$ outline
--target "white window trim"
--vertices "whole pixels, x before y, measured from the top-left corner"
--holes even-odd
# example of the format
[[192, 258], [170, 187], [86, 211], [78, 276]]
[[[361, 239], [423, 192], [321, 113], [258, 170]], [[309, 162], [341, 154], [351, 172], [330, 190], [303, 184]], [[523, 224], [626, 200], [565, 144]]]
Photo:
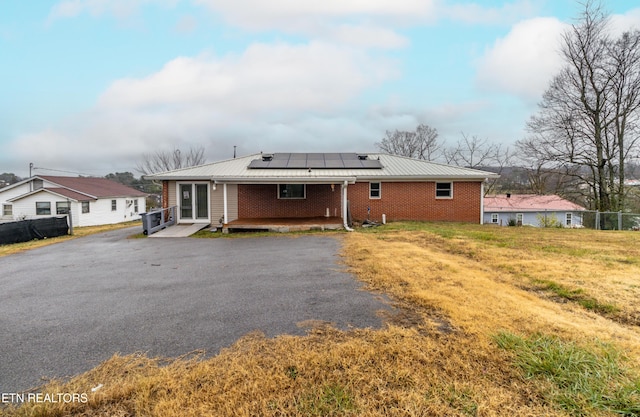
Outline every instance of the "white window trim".
[[569, 212], [565, 213], [565, 225], [568, 226], [572, 226], [573, 224], [573, 213]]
[[[179, 208], [180, 206], [181, 197], [180, 192], [180, 185], [186, 184], [191, 186], [191, 193], [196, 193], [195, 184], [205, 184], [208, 186], [207, 193], [207, 218], [197, 219], [190, 218], [182, 219], [180, 211], [178, 208], [177, 222], [180, 223], [182, 222], [191, 224], [192, 223], [202, 223], [211, 221], [211, 183], [206, 181], [176, 181], [175, 191], [176, 201]], [[194, 195], [191, 196], [195, 203]], [[196, 209], [193, 206], [192, 209]]]
[[[381, 199], [381, 191], [382, 187], [381, 184], [383, 184], [379, 181], [371, 181], [373, 182], [369, 182], [369, 199]], [[372, 189], [371, 185], [373, 184], [378, 184], [378, 196], [372, 196]]]
[[13, 216], [13, 205], [11, 204], [4, 203], [2, 209], [2, 216]]
[[[306, 184], [278, 184], [277, 189], [277, 198], [280, 200], [305, 200], [306, 198]], [[281, 197], [281, 185], [302, 185], [303, 187], [303, 197]]]
[[[491, 213], [491, 223], [494, 224], [499, 224], [499, 214], [497, 213]], [[495, 222], [494, 220], [495, 218]]]
[[[71, 212], [71, 202], [67, 201], [57, 201], [56, 204], [56, 215], [62, 215], [66, 213], [60, 213], [60, 208], [68, 208], [69, 212]], [[59, 206], [62, 204], [63, 205], [69, 205], [65, 207], [63, 207]]]
[[[450, 182], [440, 181], [435, 183], [435, 198], [438, 199], [453, 199], [454, 187], [453, 182]], [[448, 196], [438, 196], [438, 184], [450, 184], [450, 195]]]
[[[47, 201], [36, 201], [36, 215], [51, 216], [51, 202]], [[48, 209], [49, 213], [47, 214], [38, 214], [38, 206], [39, 202], [41, 204], [48, 204]]]

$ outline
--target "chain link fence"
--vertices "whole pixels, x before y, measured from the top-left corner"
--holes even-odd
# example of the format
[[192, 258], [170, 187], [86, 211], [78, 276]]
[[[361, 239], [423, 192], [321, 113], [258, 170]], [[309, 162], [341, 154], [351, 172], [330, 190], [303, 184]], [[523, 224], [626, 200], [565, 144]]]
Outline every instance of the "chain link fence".
[[640, 230], [640, 213], [607, 212], [586, 211], [582, 213], [582, 227], [598, 230]]

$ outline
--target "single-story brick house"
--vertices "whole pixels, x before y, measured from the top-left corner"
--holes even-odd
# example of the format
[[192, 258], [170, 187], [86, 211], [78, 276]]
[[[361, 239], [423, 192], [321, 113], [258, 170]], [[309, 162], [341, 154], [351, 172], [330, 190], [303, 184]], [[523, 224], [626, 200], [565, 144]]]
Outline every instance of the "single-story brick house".
[[73, 226], [88, 226], [118, 223], [140, 219], [140, 213], [146, 211], [146, 193], [104, 178], [37, 175], [0, 189], [0, 204], [2, 208], [1, 220], [8, 221], [27, 219], [34, 219], [71, 213]]
[[486, 179], [498, 177], [493, 173], [445, 165], [427, 161], [386, 154], [326, 153], [285, 153], [265, 154], [261, 153], [192, 167], [144, 176], [148, 179], [163, 182], [163, 207], [177, 206], [177, 223], [208, 223], [225, 225], [239, 219], [334, 217], [346, 226], [349, 215], [358, 222], [367, 219], [380, 221], [384, 213], [387, 220], [455, 221], [481, 223], [483, 219], [483, 185]]
[[541, 226], [543, 224], [549, 224], [553, 219], [553, 223], [557, 222], [565, 227], [582, 227], [583, 218], [582, 214], [587, 209], [574, 203], [555, 195], [515, 194], [506, 194], [502, 195], [484, 196], [484, 223], [506, 226], [510, 224], [519, 225]]

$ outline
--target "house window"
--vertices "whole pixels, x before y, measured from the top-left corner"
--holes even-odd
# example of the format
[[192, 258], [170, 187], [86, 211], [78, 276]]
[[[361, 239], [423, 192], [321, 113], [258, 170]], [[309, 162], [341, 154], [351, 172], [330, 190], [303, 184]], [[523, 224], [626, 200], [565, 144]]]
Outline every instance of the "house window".
[[497, 213], [492, 213], [491, 216], [491, 223], [494, 224], [498, 224], [499, 220], [499, 214]]
[[570, 227], [571, 225], [572, 227], [572, 213], [566, 213], [566, 226]]
[[305, 184], [278, 184], [278, 199], [306, 199], [306, 188]]
[[85, 201], [81, 203], [82, 207], [82, 213], [89, 213], [90, 211], [90, 203], [89, 201]]
[[379, 182], [370, 182], [369, 185], [369, 198], [372, 199], [377, 199], [381, 198], [381, 183]]
[[3, 204], [3, 216], [12, 216], [12, 205], [10, 204]]
[[113, 199], [112, 201], [111, 199], [111, 211], [117, 211], [117, 200]]
[[51, 215], [51, 203], [49, 202], [36, 202], [36, 215]]
[[516, 224], [520, 226], [523, 224], [523, 213], [517, 213], [516, 216]]
[[139, 206], [138, 199], [133, 200], [134, 202], [134, 212], [137, 213], [139, 212]]
[[66, 201], [64, 202], [56, 202], [56, 214], [61, 215], [68, 214], [70, 211], [70, 202]]
[[436, 183], [436, 198], [452, 198], [452, 191], [453, 187], [451, 182], [447, 182], [445, 183]]

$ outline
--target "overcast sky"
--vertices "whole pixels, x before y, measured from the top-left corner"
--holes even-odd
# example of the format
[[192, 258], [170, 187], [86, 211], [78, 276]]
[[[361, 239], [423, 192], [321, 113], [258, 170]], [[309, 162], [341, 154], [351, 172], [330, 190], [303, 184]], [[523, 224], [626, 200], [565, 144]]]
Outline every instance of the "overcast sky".
[[[413, 130], [421, 122], [436, 128], [444, 141], [453, 144], [465, 133], [508, 145], [523, 137], [525, 124], [559, 65], [559, 35], [581, 12], [576, 0], [464, 1], [424, 0], [75, 0], [50, 1], [0, 0], [0, 172], [12, 172], [25, 178], [29, 166], [96, 175], [134, 170], [143, 153], [204, 145], [208, 162], [232, 157], [235, 144], [239, 155], [257, 152], [372, 152], [387, 130]], [[640, 28], [640, 4], [629, 0], [605, 0], [615, 29]], [[38, 169], [33, 174], [56, 174], [61, 172]]]

